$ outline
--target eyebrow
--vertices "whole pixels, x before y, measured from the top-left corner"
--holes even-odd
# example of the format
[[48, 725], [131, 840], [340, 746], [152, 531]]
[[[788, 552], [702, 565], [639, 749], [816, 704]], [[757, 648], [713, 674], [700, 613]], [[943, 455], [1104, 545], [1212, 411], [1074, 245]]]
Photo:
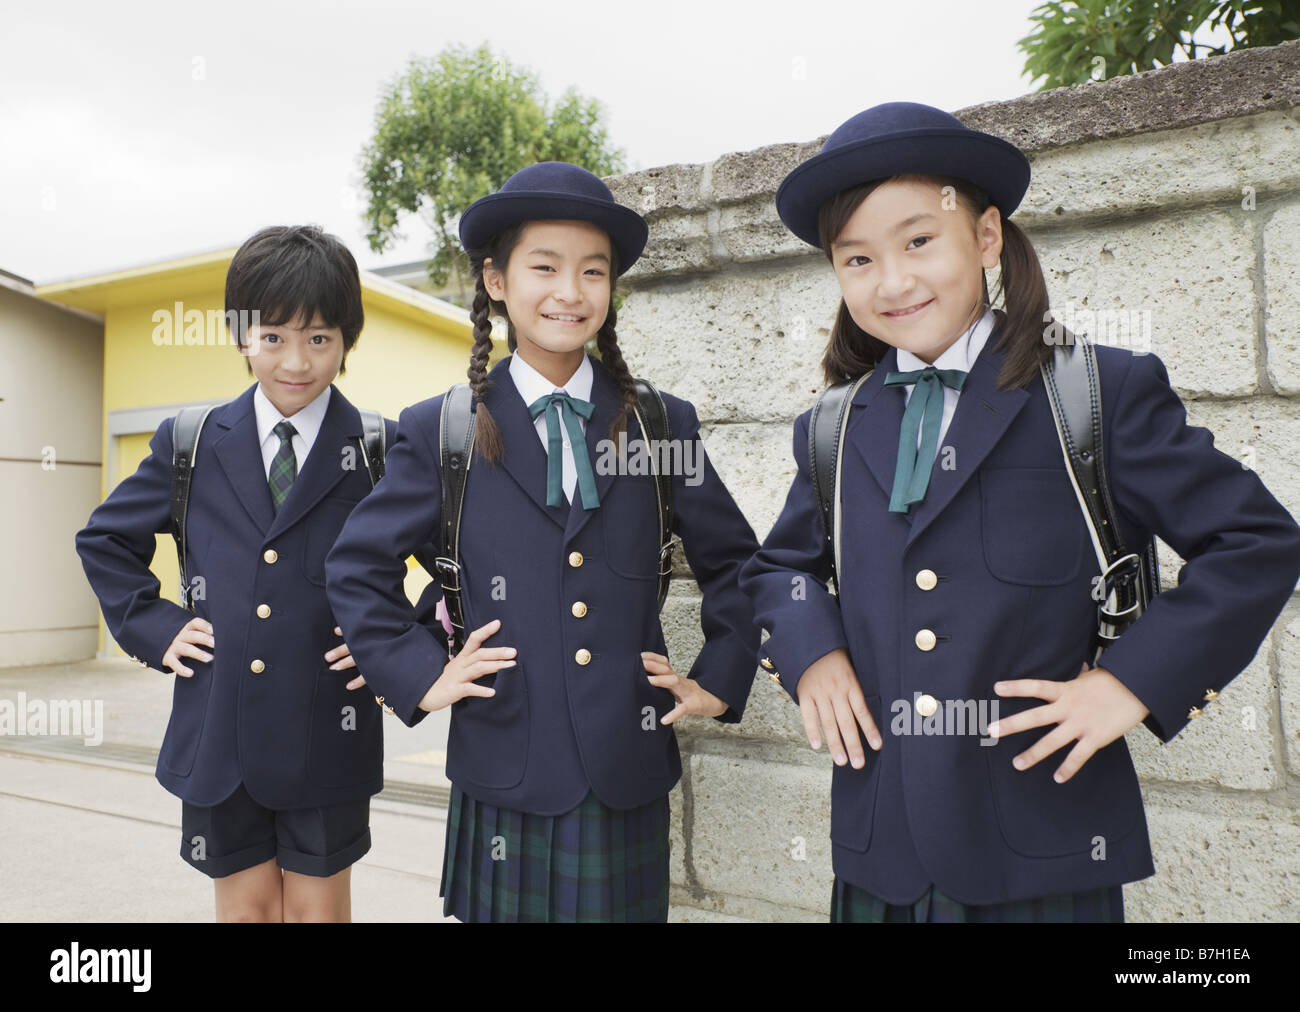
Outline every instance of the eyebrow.
[[[889, 231], [889, 235], [894, 235], [915, 224], [926, 219], [934, 219], [934, 215], [928, 212], [924, 212], [912, 216], [900, 222]], [[832, 245], [836, 248], [843, 248], [866, 245], [865, 241], [857, 240], [852, 240], [845, 242], [837, 242]]]
[[[529, 251], [528, 255], [536, 255], [549, 256], [558, 259], [562, 259], [562, 255], [555, 251], [545, 248], [535, 248]], [[582, 260], [599, 259], [606, 263], [610, 263], [610, 257], [604, 253], [598, 252], [587, 254]]]

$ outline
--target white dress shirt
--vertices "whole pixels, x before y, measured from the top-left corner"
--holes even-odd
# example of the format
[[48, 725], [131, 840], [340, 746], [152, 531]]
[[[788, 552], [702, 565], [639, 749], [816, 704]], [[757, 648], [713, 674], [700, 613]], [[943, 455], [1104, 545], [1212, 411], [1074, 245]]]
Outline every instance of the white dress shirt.
[[[906, 372], [924, 369], [931, 364], [938, 369], [954, 369], [969, 372], [992, 332], [996, 322], [992, 308], [986, 304], [984, 314], [969, 331], [955, 342], [931, 363], [926, 363], [910, 352], [901, 348], [897, 349], [897, 371]], [[955, 411], [960, 392], [943, 384], [944, 404], [938, 446], [942, 447], [944, 438]], [[909, 401], [915, 387], [915, 383], [904, 386], [905, 404]], [[918, 428], [918, 449], [921, 443], [924, 426]]]
[[[299, 474], [315, 441], [327, 409], [332, 387], [328, 386], [315, 399], [287, 419], [296, 428], [296, 434], [290, 438]], [[286, 419], [270, 401], [259, 383], [254, 393], [253, 400], [259, 440], [265, 472], [269, 479], [270, 467], [281, 442], [274, 432], [275, 425]]]
[[[581, 364], [563, 387], [557, 387], [515, 353], [510, 359], [509, 368], [511, 378], [526, 406], [551, 393], [564, 392], [574, 398], [590, 401], [593, 381], [593, 369], [589, 358], [584, 354]], [[561, 409], [557, 403], [548, 408], [558, 416], [563, 443], [563, 487], [566, 498], [571, 502], [576, 483], [576, 467], [568, 432], [559, 413]], [[532, 421], [545, 451], [548, 444], [546, 418], [543, 412]], [[585, 419], [578, 416], [579, 425], [585, 435]]]

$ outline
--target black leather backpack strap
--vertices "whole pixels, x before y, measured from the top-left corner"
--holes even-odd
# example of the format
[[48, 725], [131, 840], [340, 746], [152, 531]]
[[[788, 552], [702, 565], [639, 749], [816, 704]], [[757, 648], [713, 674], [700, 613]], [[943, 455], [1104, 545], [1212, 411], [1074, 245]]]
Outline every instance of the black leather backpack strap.
[[644, 437], [648, 444], [646, 448], [651, 464], [657, 490], [659, 524], [658, 585], [658, 606], [661, 610], [670, 586], [674, 550], [679, 540], [674, 531], [675, 522], [672, 474], [661, 474], [660, 465], [662, 459], [655, 446], [666, 447], [670, 438], [670, 429], [666, 407], [658, 390], [648, 380], [637, 378], [635, 382], [637, 393], [636, 413]]
[[176, 544], [179, 572], [180, 605], [193, 612], [186, 563], [186, 523], [195, 456], [202, 427], [213, 406], [192, 406], [181, 409], [175, 417], [172, 430], [173, 452], [170, 512], [172, 534]]
[[824, 537], [832, 555], [831, 579], [837, 599], [839, 594], [838, 582], [840, 566], [839, 533], [840, 484], [840, 467], [844, 437], [852, 401], [861, 385], [872, 373], [868, 372], [855, 379], [833, 384], [819, 395], [812, 410], [809, 427], [809, 464], [810, 478], [819, 507]]
[[1093, 596], [1099, 601], [1095, 659], [1141, 615], [1152, 596], [1160, 591], [1154, 538], [1138, 553], [1128, 552], [1118, 525], [1105, 466], [1100, 385], [1093, 345], [1086, 335], [1067, 334], [1064, 342], [1056, 346], [1052, 359], [1040, 367], [1069, 475], [1087, 525], [1102, 575]]
[[372, 489], [384, 475], [384, 464], [386, 452], [386, 430], [382, 413], [371, 409], [358, 409], [362, 424], [361, 446]]
[[465, 633], [460, 581], [459, 540], [467, 475], [471, 463], [475, 426], [472, 391], [466, 382], [450, 388], [444, 397], [440, 417], [441, 507], [442, 522], [439, 555], [434, 561], [434, 576], [442, 587], [446, 610], [453, 629], [449, 639], [450, 653], [457, 653], [464, 645]]

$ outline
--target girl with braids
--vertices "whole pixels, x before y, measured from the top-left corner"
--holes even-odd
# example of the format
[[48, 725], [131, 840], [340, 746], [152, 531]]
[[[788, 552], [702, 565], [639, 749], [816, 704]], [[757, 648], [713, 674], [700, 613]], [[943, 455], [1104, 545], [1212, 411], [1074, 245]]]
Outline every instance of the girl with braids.
[[[646, 222], [616, 201], [599, 177], [568, 163], [544, 162], [522, 170], [462, 214], [459, 230], [475, 275], [474, 342], [469, 371], [476, 430], [462, 511], [460, 584], [467, 641], [454, 658], [419, 620], [402, 590], [406, 558], [441, 529], [440, 395], [404, 410], [381, 482], [353, 515], [326, 561], [329, 596], [364, 679], [408, 725], [449, 704], [452, 708], [446, 775], [452, 782], [442, 876], [443, 911], [463, 921], [663, 921], [667, 917], [669, 794], [682, 772], [672, 724], [686, 713], [739, 722], [754, 674], [758, 635], [751, 607], [737, 585], [740, 567], [758, 548], [751, 529], [699, 446], [699, 423], [692, 404], [664, 393], [671, 439], [691, 448], [672, 459], [700, 463], [693, 473], [672, 473], [675, 525], [700, 588], [704, 645], [685, 678], [670, 665], [658, 613], [659, 517], [655, 480], [643, 467], [595, 468], [624, 437], [629, 454], [644, 443], [635, 413], [636, 389], [617, 344], [612, 280], [636, 262], [648, 237]], [[510, 356], [488, 370], [493, 313], [507, 319]], [[599, 358], [583, 351], [595, 336]]]
[[[1154, 874], [1141, 794], [1123, 735], [1141, 723], [1164, 742], [1197, 716], [1213, 720], [1215, 696], [1253, 657], [1300, 575], [1300, 530], [1252, 471], [1218, 450], [1206, 429], [1191, 427], [1156, 355], [1097, 346], [1105, 469], [1124, 543], [1142, 547], [1155, 533], [1186, 560], [1177, 587], [1159, 595], [1094, 665], [1096, 554], [1067, 470], [1040, 369], [1067, 331], [1052, 323], [1044, 277], [1029, 239], [1008, 219], [1028, 189], [1030, 163], [1016, 147], [926, 105], [893, 102], [861, 112], [831, 134], [819, 155], [793, 169], [777, 191], [777, 210], [790, 231], [826, 252], [843, 294], [823, 363], [827, 384], [856, 380], [842, 442], [839, 544], [829, 545], [809, 472], [809, 412], [794, 421], [795, 478], [781, 516], [741, 579], [768, 637], [759, 662], [800, 706], [811, 745], [832, 752], [832, 921], [1123, 920], [1122, 884]], [[1005, 311], [991, 308], [983, 271], [998, 266]], [[791, 598], [791, 579], [806, 581], [807, 594]], [[836, 564], [838, 600], [825, 588]]]

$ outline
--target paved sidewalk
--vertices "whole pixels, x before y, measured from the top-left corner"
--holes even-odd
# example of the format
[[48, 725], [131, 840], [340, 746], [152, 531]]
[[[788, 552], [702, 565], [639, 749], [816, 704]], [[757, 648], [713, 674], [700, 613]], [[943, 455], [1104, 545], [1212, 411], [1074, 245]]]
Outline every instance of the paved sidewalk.
[[[171, 677], [120, 658], [35, 667], [0, 669], [0, 700], [90, 700], [103, 702], [102, 744], [87, 744], [82, 737], [0, 734], [0, 921], [98, 922], [212, 921], [212, 882], [185, 864], [179, 856], [181, 802], [154, 780], [153, 765], [170, 710]], [[442, 921], [439, 891], [448, 785], [444, 772], [448, 711], [440, 711], [411, 730], [393, 716], [385, 716], [385, 791], [371, 800], [372, 849], [353, 869], [353, 916], [355, 921]]]

